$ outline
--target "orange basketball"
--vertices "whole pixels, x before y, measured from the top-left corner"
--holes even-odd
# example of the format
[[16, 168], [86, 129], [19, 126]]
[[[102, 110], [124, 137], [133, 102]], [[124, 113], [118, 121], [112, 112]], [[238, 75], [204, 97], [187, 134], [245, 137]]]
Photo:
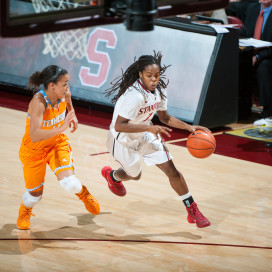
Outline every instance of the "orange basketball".
[[196, 130], [195, 134], [191, 133], [188, 138], [187, 143], [187, 148], [191, 155], [197, 158], [206, 158], [213, 154], [215, 150], [216, 146], [216, 142], [214, 136], [210, 133], [205, 132], [202, 130]]

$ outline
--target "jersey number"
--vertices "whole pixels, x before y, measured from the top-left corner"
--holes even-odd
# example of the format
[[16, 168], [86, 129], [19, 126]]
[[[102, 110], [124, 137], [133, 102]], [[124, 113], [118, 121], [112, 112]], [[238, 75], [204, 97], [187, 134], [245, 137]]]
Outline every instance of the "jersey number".
[[142, 121], [145, 121], [149, 119], [152, 115], [154, 113], [150, 113], [146, 119]]

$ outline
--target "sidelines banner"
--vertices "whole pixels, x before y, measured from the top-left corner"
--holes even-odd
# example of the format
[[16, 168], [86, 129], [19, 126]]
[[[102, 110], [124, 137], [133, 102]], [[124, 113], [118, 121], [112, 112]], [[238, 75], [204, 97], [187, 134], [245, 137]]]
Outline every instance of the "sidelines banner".
[[176, 117], [188, 122], [193, 122], [195, 117], [200, 96], [207, 69], [215, 46], [216, 36], [202, 34], [156, 26], [154, 31], [146, 32], [131, 32], [126, 30], [123, 24], [110, 25], [45, 34], [23, 38], [9, 39], [0, 38], [0, 83], [16, 85], [20, 87], [26, 87], [30, 75], [36, 71], [40, 71], [48, 65], [54, 64], [67, 69], [70, 75], [70, 85], [73, 97], [83, 100], [111, 106], [110, 99], [105, 98], [104, 91], [111, 86], [111, 81], [121, 75], [121, 69], [125, 70], [133, 61], [143, 55], [153, 54], [153, 50], [163, 52], [162, 64], [171, 65], [166, 72], [166, 76], [169, 80], [168, 91], [168, 112]]

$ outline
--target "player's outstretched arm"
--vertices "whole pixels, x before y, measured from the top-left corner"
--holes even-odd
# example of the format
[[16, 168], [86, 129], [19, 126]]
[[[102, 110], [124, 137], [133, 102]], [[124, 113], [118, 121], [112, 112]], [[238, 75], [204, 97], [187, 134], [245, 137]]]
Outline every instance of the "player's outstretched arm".
[[[71, 92], [69, 87], [68, 85], [67, 90], [65, 96], [66, 103], [67, 105], [67, 109], [69, 112], [73, 110], [74, 110], [73, 103], [72, 105]], [[74, 117], [72, 121], [69, 126], [71, 128], [72, 126], [72, 128], [71, 132], [73, 133], [78, 127], [78, 120], [75, 114]]]
[[168, 125], [169, 126], [181, 129], [187, 130], [193, 133], [198, 129], [200, 129], [207, 132], [209, 132], [211, 131], [207, 128], [202, 126], [198, 126], [190, 125], [178, 119], [171, 115], [166, 111], [157, 111], [158, 115], [161, 122]]

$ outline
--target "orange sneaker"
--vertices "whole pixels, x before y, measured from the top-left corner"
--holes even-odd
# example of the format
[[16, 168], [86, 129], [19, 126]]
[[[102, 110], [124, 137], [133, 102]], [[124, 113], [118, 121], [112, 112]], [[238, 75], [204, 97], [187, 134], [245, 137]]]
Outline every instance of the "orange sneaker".
[[19, 210], [19, 215], [17, 221], [17, 225], [18, 229], [26, 230], [30, 229], [30, 215], [35, 216], [32, 212], [32, 208], [28, 208], [23, 205], [23, 203], [21, 203]]
[[81, 186], [83, 187], [80, 193], [76, 194], [78, 196], [80, 200], [82, 200], [87, 210], [94, 215], [95, 215], [99, 214], [100, 210], [100, 207], [98, 201], [92, 196], [84, 185]]

